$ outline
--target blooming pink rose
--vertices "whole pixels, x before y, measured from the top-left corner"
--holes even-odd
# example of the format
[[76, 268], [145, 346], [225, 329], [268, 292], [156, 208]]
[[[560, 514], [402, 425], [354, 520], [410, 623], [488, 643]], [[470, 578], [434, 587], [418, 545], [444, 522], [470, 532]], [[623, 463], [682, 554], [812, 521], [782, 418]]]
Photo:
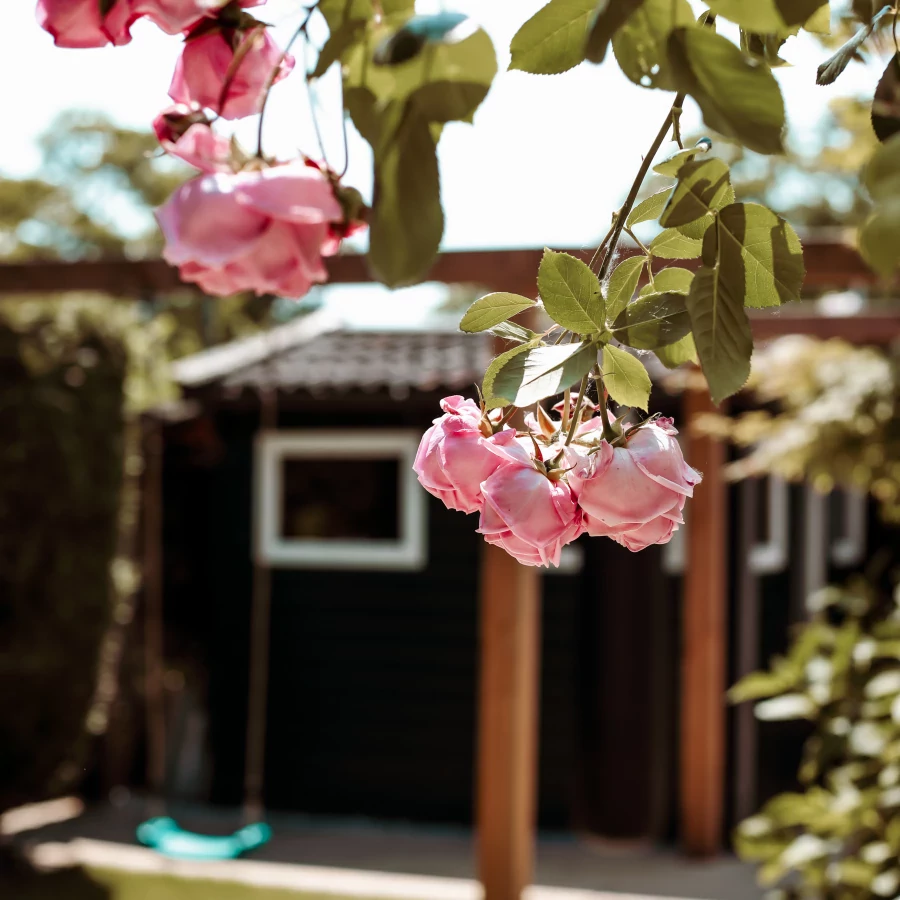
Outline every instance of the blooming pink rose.
[[[272, 71], [278, 68], [276, 82], [287, 76], [293, 68], [294, 60], [289, 55], [282, 61], [282, 53], [267, 32], [257, 30], [242, 32], [229, 29], [216, 29], [196, 38], [189, 38], [178, 61], [169, 92], [170, 97], [178, 103], [195, 103], [218, 112], [225, 119], [236, 119], [259, 113], [265, 88]], [[221, 110], [220, 100], [229, 70], [238, 48], [246, 41], [252, 42], [250, 48], [240, 61], [232, 75]]]
[[161, 112], [153, 122], [153, 128], [160, 143], [167, 153], [177, 157], [206, 173], [226, 171], [231, 171], [231, 145], [228, 139], [212, 131], [207, 116], [197, 107], [177, 104]]
[[551, 478], [541, 470], [525, 446], [511, 431], [498, 433], [488, 447], [505, 462], [481, 485], [484, 501], [478, 530], [488, 542], [502, 547], [522, 563], [528, 565], [558, 566], [562, 547], [574, 540], [584, 531], [583, 515], [566, 480]]
[[67, 48], [99, 48], [111, 43], [117, 45], [127, 44], [131, 39], [126, 23], [111, 21], [114, 11], [127, 7], [127, 0], [120, 0], [107, 15], [101, 14], [101, 0], [38, 0], [36, 15], [40, 26], [51, 34], [57, 46]]
[[[215, 17], [229, 0], [127, 0], [133, 20], [141, 16], [145, 16], [152, 21], [162, 30], [168, 34], [174, 35], [188, 30], [202, 19]], [[266, 0], [242, 0], [238, 5], [243, 8], [261, 5]]]
[[260, 294], [272, 293], [294, 298], [303, 296], [314, 282], [326, 281], [327, 274], [321, 255], [336, 250], [335, 232], [344, 216], [327, 177], [318, 169], [298, 162], [236, 173], [217, 173], [199, 176], [180, 186], [156, 213], [165, 238], [164, 259], [180, 268], [181, 276], [213, 294], [224, 295], [251, 289]]
[[413, 467], [423, 487], [443, 502], [448, 508], [470, 513], [479, 510], [482, 504], [481, 483], [503, 464], [503, 460], [490, 451], [488, 444], [495, 439], [481, 430], [482, 414], [478, 405], [471, 400], [455, 395], [441, 400], [441, 406], [445, 414], [435, 419], [434, 423], [422, 437]]
[[670, 419], [661, 419], [642, 427], [631, 435], [624, 446], [614, 447], [603, 441], [599, 450], [587, 457], [569, 476], [579, 504], [584, 511], [586, 528], [590, 535], [611, 537], [634, 552], [652, 544], [666, 543], [683, 520], [681, 514], [687, 497], [692, 496], [694, 487], [701, 479], [701, 475], [685, 463]]

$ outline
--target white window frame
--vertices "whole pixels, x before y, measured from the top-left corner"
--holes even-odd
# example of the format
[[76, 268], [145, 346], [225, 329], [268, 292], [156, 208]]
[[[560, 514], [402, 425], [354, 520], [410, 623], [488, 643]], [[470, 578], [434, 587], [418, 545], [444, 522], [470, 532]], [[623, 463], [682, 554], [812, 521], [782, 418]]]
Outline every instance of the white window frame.
[[[278, 430], [260, 433], [256, 439], [254, 453], [255, 485], [255, 551], [258, 561], [277, 567], [315, 569], [412, 570], [424, 568], [427, 557], [427, 513], [426, 494], [420, 487], [412, 467], [414, 462], [420, 436], [417, 432], [402, 430]], [[336, 461], [358, 459], [397, 459], [399, 467], [399, 540], [284, 538], [282, 520], [283, 460], [310, 457], [320, 459], [324, 456]]]

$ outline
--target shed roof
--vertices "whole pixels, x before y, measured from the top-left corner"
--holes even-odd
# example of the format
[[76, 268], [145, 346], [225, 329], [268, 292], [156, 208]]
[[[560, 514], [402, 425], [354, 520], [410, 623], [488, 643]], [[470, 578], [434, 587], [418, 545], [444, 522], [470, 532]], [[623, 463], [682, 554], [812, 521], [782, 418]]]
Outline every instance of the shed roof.
[[175, 379], [188, 389], [216, 384], [226, 389], [271, 386], [290, 391], [303, 390], [315, 393], [356, 390], [387, 390], [392, 396], [403, 398], [413, 391], [428, 391], [443, 388], [463, 389], [480, 381], [491, 357], [491, 338], [486, 335], [471, 335], [449, 330], [354, 329], [326, 309], [258, 335], [200, 352], [177, 362], [174, 367]]

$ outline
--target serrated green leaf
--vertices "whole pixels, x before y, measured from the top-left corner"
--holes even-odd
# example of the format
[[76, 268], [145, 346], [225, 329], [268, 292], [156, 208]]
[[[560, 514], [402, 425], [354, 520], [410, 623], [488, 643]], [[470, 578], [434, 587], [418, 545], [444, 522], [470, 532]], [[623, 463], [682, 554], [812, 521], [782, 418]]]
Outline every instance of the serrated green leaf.
[[652, 282], [644, 286], [641, 290], [639, 296], [645, 296], [652, 293], [664, 293], [668, 292], [685, 294], [689, 292], [694, 276], [692, 271], [678, 267], [667, 267], [654, 274]]
[[775, 306], [799, 299], [805, 273], [801, 244], [795, 232], [786, 221], [764, 206], [751, 203], [734, 203], [718, 212], [715, 227], [708, 231], [703, 242], [703, 263], [717, 268], [718, 289], [747, 306], [757, 308]]
[[393, 139], [375, 159], [375, 186], [369, 226], [370, 243], [368, 255], [369, 264], [377, 278], [385, 284], [394, 287], [418, 282], [427, 273], [437, 253], [443, 231], [444, 218], [440, 198], [440, 183], [435, 143], [427, 122], [407, 109]]
[[689, 93], [700, 107], [705, 123], [725, 136], [735, 138], [750, 149], [766, 154], [783, 153], [782, 134], [785, 122], [784, 104], [778, 84], [769, 69], [746, 59], [734, 44], [707, 28], [678, 28], [668, 38], [668, 57], [677, 89]]
[[619, 342], [636, 349], [651, 350], [674, 343], [684, 337], [691, 330], [691, 324], [685, 303], [685, 293], [652, 293], [644, 294], [628, 305], [616, 320], [612, 333]]
[[624, 309], [632, 298], [637, 287], [641, 272], [646, 261], [646, 257], [638, 255], [624, 259], [616, 268], [610, 277], [607, 287], [606, 313], [608, 322], [613, 322]]
[[585, 47], [585, 58], [594, 63], [600, 63], [604, 60], [609, 44], [617, 30], [621, 27], [633, 12], [642, 4], [645, 0], [600, 0], [589, 26], [587, 39]]
[[587, 334], [600, 331], [605, 327], [604, 304], [599, 279], [585, 263], [568, 254], [545, 249], [538, 273], [538, 289], [547, 314], [557, 323], [578, 334]]
[[[677, 226], [677, 230], [684, 236], [695, 239], [702, 239], [706, 233], [709, 227], [714, 222], [714, 215], [711, 211], [700, 218], [683, 225]], [[734, 189], [729, 185], [723, 196], [719, 199], [717, 208], [721, 208], [725, 206], [729, 205], [735, 201]]]
[[740, 46], [742, 51], [763, 61], [772, 68], [790, 65], [787, 61], [781, 58], [779, 54], [781, 49], [787, 38], [772, 34], [758, 34], [740, 29]]
[[715, 269], [704, 267], [696, 274], [686, 301], [698, 357], [709, 387], [713, 401], [717, 404], [743, 387], [750, 375], [750, 361], [753, 345], [749, 321], [742, 303], [733, 296], [719, 290]]
[[508, 68], [521, 70], [535, 74], [557, 74], [567, 71], [583, 61], [588, 27], [597, 4], [597, 0], [551, 0], [522, 25], [511, 41], [511, 61]]
[[633, 82], [642, 86], [670, 90], [675, 88], [666, 53], [667, 39], [674, 28], [694, 28], [695, 22], [694, 15], [687, 0], [646, 0], [618, 30], [612, 40], [615, 57], [624, 74]]
[[859, 28], [857, 32], [828, 59], [818, 67], [816, 83], [820, 85], [828, 85], [834, 82], [843, 72], [852, 60], [857, 57], [859, 51], [867, 39], [872, 35], [881, 19], [890, 12], [890, 7], [885, 7], [868, 23]]
[[491, 409], [506, 405], [508, 401], [502, 397], [494, 395], [494, 384], [497, 375], [507, 362], [520, 353], [524, 353], [540, 344], [538, 339], [512, 348], [500, 354], [491, 361], [485, 372], [482, 384], [482, 395], [487, 409]]
[[888, 63], [876, 88], [873, 100], [871, 116], [872, 126], [879, 141], [884, 142], [900, 131], [900, 53], [896, 53]]
[[626, 225], [630, 228], [643, 222], [657, 219], [665, 206], [668, 199], [672, 191], [670, 187], [648, 197], [635, 206], [626, 221]]
[[476, 300], [469, 308], [460, 322], [459, 327], [461, 331], [472, 333], [485, 331], [526, 310], [535, 306], [536, 302], [518, 294], [503, 292], [497, 292], [488, 294]]
[[547, 397], [556, 395], [580, 380], [597, 362], [597, 348], [592, 343], [538, 347], [513, 356], [501, 367], [492, 384], [493, 397], [498, 398], [502, 397], [517, 407], [529, 406]]
[[649, 409], [649, 397], [652, 386], [650, 377], [641, 361], [623, 349], [608, 345], [603, 348], [603, 361], [602, 372], [604, 385], [609, 394], [616, 403], [644, 410]]
[[777, 34], [786, 36], [792, 34], [812, 16], [826, 0], [749, 0], [707, 0], [707, 4], [712, 11], [750, 31], [765, 34]]
[[689, 161], [683, 164], [678, 173], [678, 182], [661, 215], [659, 221], [663, 227], [683, 226], [703, 217], [721, 206], [730, 186], [728, 166], [719, 158], [708, 158]]
[[526, 343], [539, 337], [536, 333], [516, 323], [508, 321], [504, 321], [488, 329], [489, 333], [501, 339], [518, 343]]
[[686, 148], [677, 152], [667, 159], [653, 167], [653, 171], [659, 174], [669, 177], [677, 177], [679, 171], [685, 163], [700, 154], [707, 153], [711, 145], [709, 142], [704, 142], [692, 148]]
[[695, 344], [692, 333], [688, 333], [680, 340], [672, 344], [655, 349], [654, 353], [662, 364], [667, 368], [673, 369], [689, 362], [698, 363], [698, 359]]
[[675, 229], [663, 229], [651, 242], [648, 248], [653, 256], [666, 259], [691, 259], [700, 257], [702, 244], [701, 240], [687, 237]]

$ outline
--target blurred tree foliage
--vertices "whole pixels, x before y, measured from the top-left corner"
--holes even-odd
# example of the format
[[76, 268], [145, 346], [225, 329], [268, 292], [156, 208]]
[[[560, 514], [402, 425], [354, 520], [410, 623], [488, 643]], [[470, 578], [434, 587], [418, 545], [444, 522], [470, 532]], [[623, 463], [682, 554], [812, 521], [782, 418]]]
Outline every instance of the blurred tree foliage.
[[897, 568], [886, 565], [887, 559], [875, 559], [868, 578], [857, 578], [845, 588], [828, 588], [809, 597], [810, 620], [799, 628], [786, 656], [774, 660], [769, 671], [749, 674], [731, 690], [734, 701], [757, 700], [756, 715], [763, 720], [809, 719], [816, 727], [805, 746], [799, 774], [803, 792], [785, 793], [770, 800], [759, 813], [743, 821], [735, 831], [735, 848], [743, 858], [760, 862], [760, 884], [777, 888], [765, 896], [785, 900], [863, 900], [880, 897], [895, 898], [900, 892], [900, 626], [900, 591]]

